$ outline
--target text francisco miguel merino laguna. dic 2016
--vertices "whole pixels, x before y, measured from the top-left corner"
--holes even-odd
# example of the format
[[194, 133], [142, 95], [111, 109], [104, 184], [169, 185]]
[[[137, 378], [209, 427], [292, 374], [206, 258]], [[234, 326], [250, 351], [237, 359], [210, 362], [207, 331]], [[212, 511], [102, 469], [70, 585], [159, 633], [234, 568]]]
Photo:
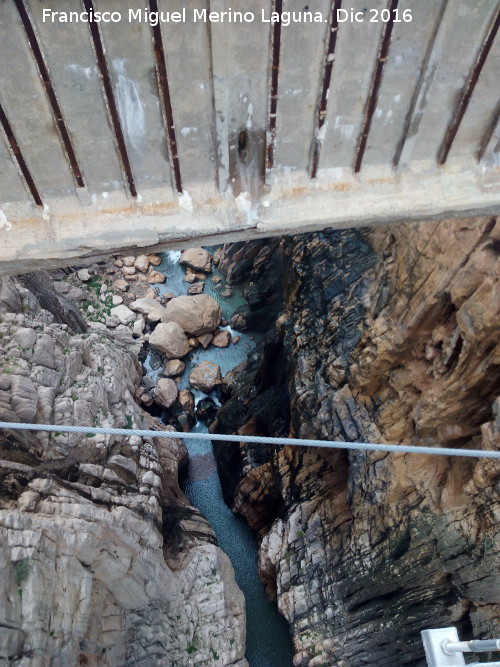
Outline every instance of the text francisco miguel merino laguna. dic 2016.
[[[185, 23], [189, 21], [196, 23], [251, 23], [258, 21], [265, 23], [275, 23], [279, 22], [285, 27], [294, 23], [324, 23], [330, 20], [329, 16], [325, 16], [319, 11], [284, 11], [280, 13], [263, 9], [258, 13], [251, 11], [239, 11], [231, 9], [219, 12], [185, 7], [178, 11], [159, 11], [153, 12], [143, 8], [134, 9], [130, 8], [126, 12], [116, 11], [62, 11], [46, 8], [42, 10], [42, 22], [62, 23], [119, 23], [123, 21], [130, 23], [148, 23], [155, 26], [161, 23]], [[387, 22], [391, 20], [395, 22], [412, 22], [411, 10], [365, 8], [361, 11], [350, 8], [337, 9], [336, 23], [350, 22], [355, 23], [368, 23]]]

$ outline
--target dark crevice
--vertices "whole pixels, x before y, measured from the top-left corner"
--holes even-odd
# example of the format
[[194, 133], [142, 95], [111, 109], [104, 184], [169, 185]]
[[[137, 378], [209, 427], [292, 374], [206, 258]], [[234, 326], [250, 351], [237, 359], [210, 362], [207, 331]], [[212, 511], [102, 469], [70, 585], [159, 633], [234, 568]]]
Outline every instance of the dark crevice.
[[[133, 198], [137, 197], [137, 191], [126, 146], [124, 135], [115, 98], [110, 74], [106, 59], [104, 46], [102, 40], [99, 28], [97, 22], [88, 22], [91, 33], [93, 44], [102, 83], [112, 126], [114, 131], [120, 157], [128, 185], [129, 192]], [[92, 0], [82, 0], [85, 9], [89, 14], [94, 12]]]
[[314, 140], [311, 163], [310, 175], [311, 179], [316, 177], [318, 168], [322, 141], [320, 138], [320, 131], [325, 123], [327, 110], [329, 88], [330, 88], [335, 52], [338, 29], [338, 10], [341, 9], [342, 0], [334, 0], [332, 7], [329, 31], [329, 37], [324, 66], [322, 87], [321, 94], [317, 110], [317, 115]]
[[[182, 182], [173, 115], [165, 56], [161, 28], [161, 24], [155, 26], [151, 26], [152, 33], [157, 75], [161, 101], [166, 127], [170, 162], [174, 185], [177, 192], [183, 194]], [[151, 13], [158, 12], [158, 4], [157, 0], [149, 0], [149, 9]]]
[[470, 73], [466, 84], [461, 94], [451, 122], [449, 125], [442, 143], [438, 152], [437, 163], [442, 166], [445, 163], [461, 123], [464, 116], [486, 60], [494, 41], [500, 25], [500, 10], [498, 10], [490, 28], [487, 36], [482, 45], [475, 63]]
[[394, 23], [394, 16], [399, 4], [399, 0], [390, 0], [388, 8], [390, 15], [390, 19], [385, 25], [382, 34], [377, 62], [372, 81], [370, 93], [367, 102], [365, 110], [363, 127], [358, 140], [354, 166], [354, 172], [359, 173], [361, 167], [374, 112], [375, 112], [378, 96], [383, 74], [383, 69], [388, 56]]
[[[270, 80], [269, 103], [268, 126], [268, 136], [266, 150], [266, 166], [268, 170], [273, 169], [275, 157], [276, 131], [278, 96], [279, 73], [281, 42], [281, 20], [273, 24], [271, 43], [271, 67]], [[273, 10], [281, 15], [283, 7], [283, 0], [273, 0]]]
[[14, 133], [5, 113], [3, 108], [0, 103], [0, 122], [13, 155], [17, 162], [27, 187], [34, 201], [37, 206], [43, 206], [43, 202], [30, 171], [23, 156], [16, 139]]
[[71, 139], [62, 114], [49, 74], [48, 68], [44, 58], [33, 26], [31, 22], [25, 6], [23, 0], [14, 0], [25, 30], [35, 59], [39, 70], [40, 74], [53, 114], [56, 125], [58, 131], [69, 161], [72, 173], [79, 188], [84, 188], [85, 184], [76, 156]]

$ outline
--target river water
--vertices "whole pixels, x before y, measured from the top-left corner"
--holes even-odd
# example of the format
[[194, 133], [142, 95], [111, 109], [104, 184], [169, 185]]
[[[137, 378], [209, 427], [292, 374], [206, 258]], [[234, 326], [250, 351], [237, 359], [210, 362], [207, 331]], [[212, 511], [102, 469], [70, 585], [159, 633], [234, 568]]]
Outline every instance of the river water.
[[[220, 482], [213, 455], [211, 441], [207, 439], [202, 441], [184, 440], [190, 456], [190, 469], [183, 489], [192, 504], [200, 510], [208, 520], [216, 535], [219, 545], [229, 557], [233, 566], [237, 582], [245, 597], [247, 625], [246, 657], [251, 667], [292, 667], [293, 647], [287, 623], [279, 613], [276, 604], [268, 600], [257, 570], [258, 543], [255, 535], [244, 520], [233, 513], [224, 502]], [[194, 366], [203, 360], [215, 362], [220, 366], [222, 375], [232, 369], [246, 358], [255, 345], [254, 338], [242, 332], [231, 331], [232, 335], [240, 336], [239, 342], [224, 349], [219, 349], [211, 346], [207, 349], [197, 348], [185, 358], [186, 368], [181, 378], [180, 389], [189, 388], [188, 376]], [[179, 263], [180, 251], [164, 252], [162, 263], [156, 268], [167, 276], [166, 284], [159, 285], [160, 293], [173, 292], [176, 296], [187, 294], [188, 284], [184, 280], [185, 272]], [[245, 302], [240, 291], [234, 288], [231, 296], [223, 297], [210, 279], [214, 276], [221, 276], [216, 267], [206, 280], [204, 293], [213, 297], [221, 306], [223, 319], [228, 320], [236, 308]], [[206, 425], [199, 420], [192, 432], [209, 433]], [[206, 396], [203, 392], [193, 391], [196, 403]], [[210, 397], [218, 404], [218, 397], [214, 392]], [[151, 358], [144, 362], [149, 371]], [[215, 248], [206, 248], [212, 252]]]

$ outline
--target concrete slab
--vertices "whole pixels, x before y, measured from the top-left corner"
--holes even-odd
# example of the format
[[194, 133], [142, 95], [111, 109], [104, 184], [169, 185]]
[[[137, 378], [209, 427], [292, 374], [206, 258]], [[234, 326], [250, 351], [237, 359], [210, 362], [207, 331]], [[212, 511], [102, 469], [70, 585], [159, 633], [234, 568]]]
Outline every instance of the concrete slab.
[[5, 201], [29, 201], [30, 197], [12, 156], [6, 144], [5, 138], [0, 131], [0, 202]]
[[419, 97], [407, 140], [402, 153], [400, 166], [407, 165], [410, 160], [421, 160], [436, 159], [438, 151], [452, 117], [454, 108], [458, 101], [497, 7], [491, 0], [476, 0], [472, 2], [465, 0], [454, 0], [448, 3], [441, 28], [437, 34], [432, 55], [430, 59], [424, 84]]
[[475, 158], [484, 136], [488, 131], [495, 115], [495, 111], [499, 102], [500, 42], [498, 36], [492, 47], [481, 73], [449, 154], [448, 160], [459, 160], [463, 157]]
[[370, 10], [380, 10], [386, 8], [387, 4], [386, 0], [374, 0], [368, 4], [362, 0], [354, 0], [350, 5], [355, 11], [364, 13], [363, 23], [345, 22], [339, 26], [335, 58], [329, 95], [326, 122], [326, 129], [320, 157], [319, 165], [321, 169], [350, 166], [354, 164], [356, 148], [363, 121], [366, 102], [378, 52], [383, 23], [370, 23]]
[[12, 212], [10, 232], [4, 227], [0, 229], [0, 272], [20, 272], [34, 269], [74, 264], [87, 257], [115, 252], [135, 253], [140, 247], [152, 250], [218, 243], [226, 241], [309, 231], [317, 229], [355, 227], [375, 224], [467, 215], [494, 214], [499, 212], [498, 183], [489, 183], [480, 165], [464, 170], [437, 168], [428, 163], [397, 177], [378, 178], [368, 169], [354, 178], [348, 169], [344, 174], [334, 170], [320, 173], [314, 188], [302, 188], [300, 174], [289, 176], [286, 182], [277, 182], [272, 191], [262, 196], [256, 208], [256, 220], [249, 221], [233, 197], [203, 198], [200, 193], [193, 192], [195, 205], [192, 212], [171, 203], [155, 206], [129, 206], [127, 198], [122, 194], [123, 200], [99, 209], [93, 204], [83, 208], [64, 208], [62, 203], [44, 212], [34, 208], [30, 219], [24, 211], [18, 219]]
[[[174, 199], [166, 138], [166, 131], [161, 112], [155, 68], [151, 30], [148, 23], [123, 20], [119, 23], [100, 23], [101, 32], [114, 89], [114, 93], [134, 180], [139, 194], [157, 187], [162, 190], [162, 198]], [[95, 11], [124, 11], [124, 5], [121, 0], [94, 0]], [[144, 8], [144, 2], [128, 2], [125, 10]]]
[[[203, 183], [215, 194], [217, 185], [217, 173], [215, 142], [213, 127], [213, 94], [209, 32], [207, 25], [189, 20], [183, 23], [163, 24], [162, 31], [168, 71], [169, 84], [172, 103], [183, 188], [189, 193], [193, 185]], [[195, 9], [202, 10], [208, 4], [203, 0], [165, 0], [159, 3], [161, 11], [181, 11], [184, 7], [190, 17]]]
[[[93, 194], [124, 189], [122, 174], [116, 150], [113, 133], [108, 121], [97, 65], [92, 48], [89, 29], [86, 24], [74, 23], [61, 24], [42, 21], [42, 12], [45, 6], [37, 0], [27, 0], [29, 12], [38, 34], [53, 85], [75, 148], [76, 155], [82, 171], [87, 188]], [[82, 11], [82, 5], [78, 0], [66, 0], [64, 8], [68, 11]]]
[[[302, 170], [306, 172], [309, 166], [311, 149], [314, 139], [317, 105], [322, 85], [322, 80], [331, 5], [330, 0], [320, 0], [308, 7], [315, 12], [320, 12], [323, 17], [323, 23], [294, 23], [282, 29], [281, 40], [281, 50], [278, 94], [276, 152], [276, 171], [281, 172], [286, 169]], [[286, 11], [304, 12], [304, 3], [299, 0], [293, 0], [286, 3]]]
[[[309, 172], [317, 109], [321, 98], [331, 2], [319, 0], [308, 8], [322, 13], [321, 23], [293, 22], [282, 26], [274, 173], [265, 175], [264, 149], [269, 138], [269, 119], [272, 24], [261, 20], [261, 9], [268, 18], [272, 5], [266, 0], [231, 7], [230, 0], [158, 0], [160, 12], [186, 10], [186, 22], [161, 24], [161, 33], [143, 20], [130, 20], [121, 0], [94, 0], [98, 9], [122, 11], [122, 22], [99, 25], [120, 124], [111, 122], [88, 23], [42, 23], [43, 2], [24, 0], [48, 68], [47, 72], [87, 187], [77, 187], [52, 109], [31, 48], [14, 3], [0, 3], [0, 37], [4, 56], [0, 62], [0, 99], [9, 117], [43, 205], [34, 206], [4, 141], [0, 146], [0, 271], [20, 271], [76, 263], [97, 254], [180, 247], [334, 227], [348, 227], [395, 221], [495, 213], [500, 202], [500, 127], [493, 128], [497, 106], [498, 41], [491, 49], [443, 168], [435, 164], [439, 148], [498, 6], [490, 0], [400, 0], [398, 10], [412, 9], [413, 22], [394, 24], [360, 174], [354, 173], [355, 155], [373, 85], [384, 21], [370, 22], [375, 10], [387, 10], [388, 0], [352, 1], [347, 8], [362, 12], [363, 22], [340, 22], [318, 170], [312, 181]], [[154, 49], [162, 36], [179, 163], [170, 165]], [[256, 19], [248, 22], [213, 22], [193, 19], [205, 9], [218, 12], [252, 11]], [[133, 179], [125, 178], [115, 130], [122, 126]], [[398, 170], [394, 170], [392, 160], [411, 108], [412, 112]], [[287, 0], [282, 9], [300, 16], [307, 9], [296, 0]], [[65, 0], [65, 11], [82, 11], [80, 0]], [[144, 0], [133, 0], [127, 7], [145, 10]], [[480, 141], [485, 145], [481, 162], [475, 160]]]
[[41, 82], [39, 72], [27, 41], [26, 36], [14, 3], [0, 3], [0, 42], [3, 54], [8, 53], [9, 57], [0, 57], [0, 88], [2, 96], [2, 104], [14, 132], [19, 146], [42, 196], [51, 197], [67, 196], [75, 193], [75, 184], [69, 168], [69, 163], [62, 148], [44, 88]]
[[391, 164], [401, 137], [410, 102], [421, 72], [427, 49], [444, 4], [442, 0], [429, 3], [425, 0], [403, 0], [397, 5], [401, 17], [406, 9], [411, 11], [413, 21], [394, 23], [389, 55], [384, 67], [377, 105], [372, 122], [362, 165], [373, 164]]

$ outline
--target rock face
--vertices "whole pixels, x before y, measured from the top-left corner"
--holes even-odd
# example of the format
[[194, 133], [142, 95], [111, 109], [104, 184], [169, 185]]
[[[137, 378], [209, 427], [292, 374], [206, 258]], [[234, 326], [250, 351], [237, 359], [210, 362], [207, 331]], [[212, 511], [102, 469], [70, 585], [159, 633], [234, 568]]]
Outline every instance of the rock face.
[[180, 264], [189, 266], [196, 271], [202, 271], [206, 273], [210, 273], [212, 269], [212, 259], [210, 254], [204, 249], [200, 247], [196, 248], [192, 248], [184, 250], [179, 260]]
[[149, 343], [152, 348], [161, 351], [168, 359], [178, 359], [183, 357], [188, 353], [190, 348], [188, 340], [181, 327], [174, 320], [166, 323], [159, 323], [150, 336]]
[[231, 327], [238, 330], [244, 330], [248, 329], [259, 332], [266, 332], [272, 327], [282, 307], [283, 288], [282, 284], [284, 268], [283, 261], [283, 242], [278, 238], [243, 243], [225, 244], [218, 256], [219, 268], [226, 277], [227, 283], [234, 284], [240, 284], [244, 286], [243, 292], [247, 303], [236, 310], [230, 320]]
[[[0, 627], [0, 663], [28, 667], [39, 665], [136, 665], [142, 667], [172, 665], [244, 665], [244, 604], [227, 557], [215, 545], [214, 535], [204, 518], [193, 508], [177, 486], [178, 466], [186, 462], [187, 452], [180, 441], [155, 438], [71, 435], [60, 433], [29, 433], [0, 431]], [[140, 364], [127, 346], [114, 342], [105, 331], [72, 336], [67, 326], [54, 321], [54, 316], [42, 309], [31, 294], [6, 277], [0, 280], [0, 420], [82, 425], [133, 426], [162, 430], [164, 426], [141, 410], [133, 398], [141, 378]]]
[[218, 326], [221, 318], [221, 308], [213, 298], [204, 294], [192, 296], [180, 296], [172, 299], [166, 306], [166, 312], [162, 318], [162, 322], [175, 322], [182, 328], [184, 332], [192, 335], [197, 336], [211, 332]]
[[211, 392], [217, 385], [221, 384], [221, 376], [220, 367], [215, 363], [208, 361], [202, 361], [192, 371], [189, 376], [189, 381], [192, 387], [207, 393]]
[[[500, 408], [495, 399], [499, 384], [498, 224], [488, 218], [384, 227], [372, 231], [326, 232], [287, 239], [283, 242], [285, 311], [263, 349], [261, 359], [253, 358], [225, 386], [233, 396], [219, 411], [215, 431], [273, 434], [336, 440], [425, 444], [489, 449], [499, 446]], [[500, 475], [499, 466], [485, 459], [253, 446], [225, 446], [216, 450], [227, 501], [262, 535], [259, 568], [268, 590], [291, 625], [296, 651], [294, 666], [319, 665], [390, 667], [426, 665], [419, 633], [423, 628], [456, 625], [463, 639], [500, 635], [498, 516], [500, 509], [494, 490]]]

